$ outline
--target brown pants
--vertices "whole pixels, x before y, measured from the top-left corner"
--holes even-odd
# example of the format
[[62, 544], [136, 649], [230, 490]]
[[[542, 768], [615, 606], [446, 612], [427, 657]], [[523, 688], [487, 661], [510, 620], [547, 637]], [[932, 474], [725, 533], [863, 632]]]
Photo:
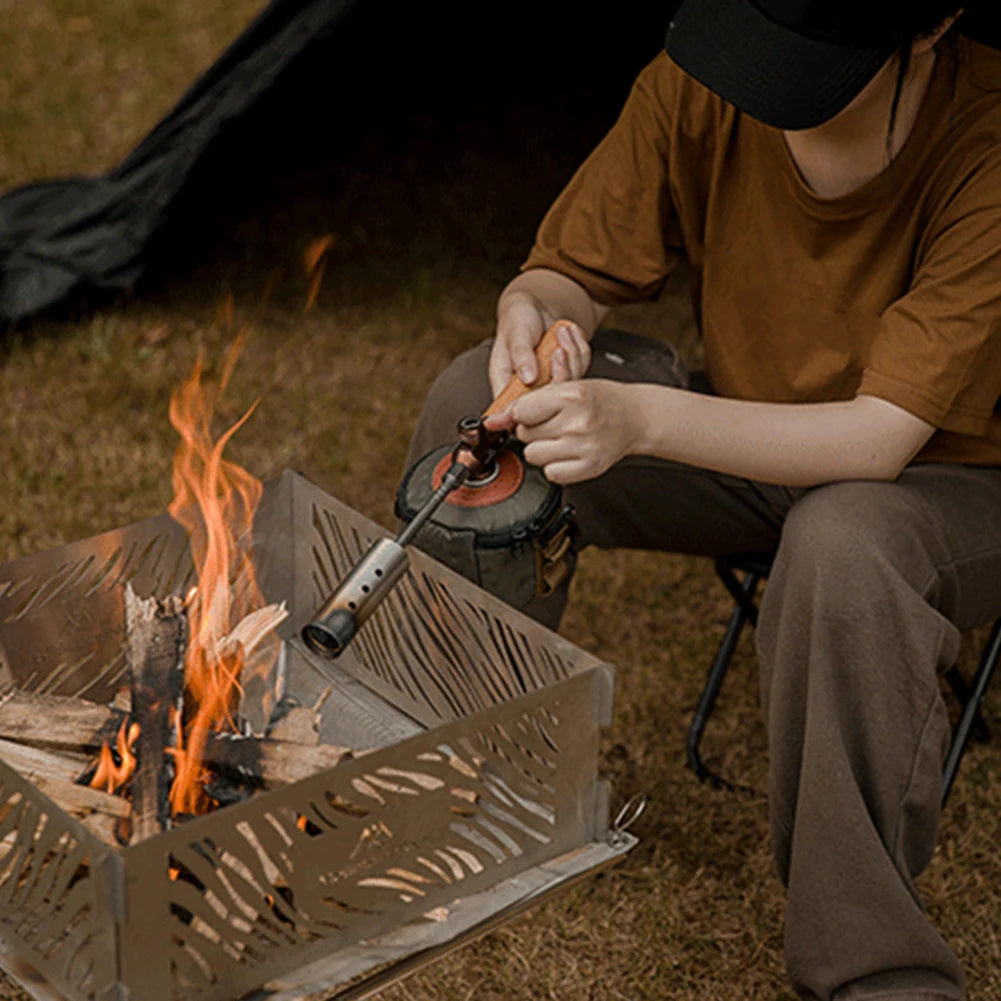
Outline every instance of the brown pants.
[[[828, 999], [961, 999], [965, 980], [955, 955], [926, 918], [913, 881], [931, 859], [937, 833], [941, 776], [950, 731], [937, 677], [956, 657], [960, 632], [1001, 616], [1001, 470], [938, 465], [912, 466], [895, 482], [842, 482], [807, 490], [775, 487], [646, 457], [630, 457], [594, 480], [567, 488], [566, 498], [576, 506], [581, 544], [713, 555], [778, 551], [763, 599], [756, 636], [769, 749], [769, 800], [773, 851], [778, 872], [787, 888], [785, 948], [789, 978], [801, 997]], [[481, 412], [491, 397], [486, 375], [489, 343], [463, 354], [434, 384], [412, 444], [408, 463], [454, 436], [455, 421], [465, 414]], [[673, 351], [661, 343], [613, 331], [595, 336], [590, 377], [685, 386], [688, 377]], [[551, 626], [557, 625], [567, 598], [564, 591], [529, 611]]]

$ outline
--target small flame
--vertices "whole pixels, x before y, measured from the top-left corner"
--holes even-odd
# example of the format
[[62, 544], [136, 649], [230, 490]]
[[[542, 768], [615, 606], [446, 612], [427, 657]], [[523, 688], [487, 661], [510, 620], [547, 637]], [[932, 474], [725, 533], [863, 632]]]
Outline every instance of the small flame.
[[334, 236], [329, 233], [312, 241], [307, 248], [303, 256], [304, 269], [309, 282], [305, 311], [309, 311], [315, 302], [324, 273], [325, 265], [322, 259], [334, 242]]
[[169, 798], [174, 813], [199, 813], [211, 808], [212, 802], [203, 790], [205, 746], [211, 731], [235, 730], [234, 713], [241, 689], [239, 676], [244, 664], [243, 645], [226, 640], [229, 633], [244, 616], [264, 604], [254, 575], [250, 547], [253, 518], [263, 490], [261, 482], [241, 467], [223, 458], [223, 449], [255, 409], [256, 403], [217, 439], [213, 439], [210, 426], [217, 397], [227, 386], [247, 334], [242, 332], [225, 354], [218, 389], [213, 392], [202, 385], [205, 363], [200, 351], [191, 376], [172, 395], [169, 418], [181, 437], [174, 459], [173, 481], [174, 497], [168, 511], [188, 531], [199, 585], [188, 598], [190, 636], [185, 662], [186, 705], [195, 709], [183, 725], [176, 725], [175, 774]]
[[110, 794], [118, 791], [135, 772], [136, 760], [133, 749], [140, 730], [139, 724], [123, 721], [116, 738], [117, 763], [115, 756], [107, 742], [103, 744], [100, 753], [98, 764], [90, 784], [91, 788], [100, 789]]

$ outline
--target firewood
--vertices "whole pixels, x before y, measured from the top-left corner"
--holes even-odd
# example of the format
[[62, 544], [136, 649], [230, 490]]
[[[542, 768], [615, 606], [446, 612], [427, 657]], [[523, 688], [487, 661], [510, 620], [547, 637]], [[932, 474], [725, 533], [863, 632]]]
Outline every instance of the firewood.
[[[77, 777], [85, 771], [90, 760], [85, 756], [24, 746], [0, 739], [0, 760], [20, 774], [64, 811], [78, 820], [93, 833], [113, 847], [121, 845], [119, 834], [122, 824], [131, 815], [131, 806], [125, 799], [77, 783]], [[12, 797], [0, 807], [0, 820], [10, 808], [16, 808], [20, 797]]]
[[352, 756], [350, 749], [334, 745], [320, 744], [312, 746], [268, 739], [261, 740], [251, 737], [230, 737], [220, 734], [211, 736], [206, 748], [205, 760], [213, 769], [257, 781], [266, 788], [274, 788], [301, 780], [329, 768]]
[[[214, 647], [210, 645], [207, 652], [211, 658], [239, 657], [242, 663], [240, 674], [240, 701], [238, 713], [242, 725], [254, 735], [260, 737], [265, 735], [275, 705], [283, 693], [281, 673], [274, 670], [280, 654], [280, 642], [275, 629], [288, 617], [287, 607], [282, 603], [263, 606], [247, 614], [225, 635], [221, 635]], [[208, 633], [209, 637], [220, 635], [222, 623], [217, 621]]]
[[166, 765], [166, 750], [174, 745], [172, 723], [183, 691], [185, 650], [187, 645], [187, 620], [182, 599], [174, 597], [161, 601], [155, 598], [140, 599], [128, 584], [125, 595], [125, 611], [128, 661], [132, 688], [132, 719], [140, 726], [136, 750], [139, 765], [132, 781], [133, 841], [143, 840], [165, 829], [169, 816], [169, 790], [172, 775]]
[[6, 740], [0, 739], [0, 759], [11, 768], [33, 783], [44, 780], [68, 782], [74, 782], [87, 767], [90, 761], [87, 755], [61, 752], [26, 746]]
[[301, 706], [294, 706], [289, 709], [278, 720], [273, 720], [268, 730], [267, 739], [311, 746], [319, 745], [320, 714], [311, 707]]
[[109, 704], [110, 709], [120, 712], [125, 715], [131, 714], [131, 689], [126, 687], [118, 689]]
[[271, 740], [305, 744], [313, 746], [319, 744], [319, 734], [323, 719], [321, 711], [322, 707], [332, 692], [332, 686], [327, 686], [311, 706], [296, 705], [289, 708], [278, 718], [273, 718], [266, 734], [267, 738]]
[[[0, 758], [5, 759], [2, 749], [6, 744], [27, 754], [31, 748], [71, 752], [96, 752], [105, 741], [112, 743], [125, 716], [118, 710], [76, 698], [61, 696], [41, 696], [14, 691], [0, 707]], [[299, 742], [314, 739], [306, 733], [312, 726], [310, 719], [313, 710], [302, 706], [304, 712], [295, 724], [296, 732], [290, 740], [281, 726], [275, 728], [282, 739], [270, 735], [265, 739], [218, 734], [211, 736], [206, 754], [206, 762], [210, 767], [256, 773], [266, 787], [282, 785], [330, 767], [347, 757], [366, 753], [334, 745]], [[89, 759], [78, 753], [73, 755], [77, 775], [83, 771]], [[46, 724], [46, 720], [59, 719], [58, 725]]]
[[129, 802], [122, 797], [83, 785], [58, 779], [36, 779], [33, 784], [40, 791], [44, 793], [66, 812], [75, 817], [80, 818], [96, 813], [115, 818], [128, 818], [132, 811]]
[[125, 836], [127, 832], [128, 818], [117, 818], [101, 813], [91, 813], [80, 818], [81, 825], [111, 847], [120, 847], [129, 839]]
[[241, 647], [245, 659], [249, 660], [265, 640], [271, 638], [273, 632], [288, 616], [287, 608], [283, 603], [267, 605], [248, 614], [225, 636], [220, 641], [216, 656], [223, 656], [234, 651], [237, 646]]
[[44, 749], [90, 752], [98, 750], [104, 742], [112, 743], [125, 715], [102, 705], [73, 697], [35, 694], [12, 689], [0, 702], [0, 738]]

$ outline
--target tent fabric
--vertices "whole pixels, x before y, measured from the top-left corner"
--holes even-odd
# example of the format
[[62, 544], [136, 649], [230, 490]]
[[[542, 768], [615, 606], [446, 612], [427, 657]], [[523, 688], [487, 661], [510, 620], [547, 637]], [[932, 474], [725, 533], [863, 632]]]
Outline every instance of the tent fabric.
[[212, 66], [187, 91], [173, 109], [122, 162], [105, 174], [44, 181], [16, 189], [0, 198], [0, 323], [15, 322], [40, 312], [85, 289], [129, 290], [143, 271], [145, 246], [164, 220], [169, 207], [202, 154], [226, 124], [246, 111], [308, 46], [331, 32], [353, 6], [356, 0], [272, 0]]

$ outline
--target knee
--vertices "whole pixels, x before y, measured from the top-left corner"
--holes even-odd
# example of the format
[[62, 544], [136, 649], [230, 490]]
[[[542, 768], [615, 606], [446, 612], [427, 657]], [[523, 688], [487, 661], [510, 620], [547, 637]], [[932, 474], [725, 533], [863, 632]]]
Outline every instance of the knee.
[[436, 377], [431, 386], [424, 405], [424, 413], [446, 413], [454, 431], [454, 424], [458, 419], [471, 413], [481, 413], [489, 404], [491, 396], [488, 374], [488, 368], [492, 339], [480, 343], [459, 355]]
[[460, 418], [481, 413], [490, 404], [491, 396], [488, 374], [488, 364], [492, 341], [484, 341], [460, 355], [434, 380], [428, 392], [408, 450], [407, 467], [433, 449], [456, 439], [456, 425]]
[[912, 497], [892, 483], [855, 481], [825, 485], [804, 495], [791, 509], [783, 526], [775, 568], [775, 575], [822, 578], [825, 592], [842, 600], [865, 599], [867, 588], [889, 580], [926, 596], [934, 586], [935, 574], [934, 564], [924, 542], [921, 511]]

